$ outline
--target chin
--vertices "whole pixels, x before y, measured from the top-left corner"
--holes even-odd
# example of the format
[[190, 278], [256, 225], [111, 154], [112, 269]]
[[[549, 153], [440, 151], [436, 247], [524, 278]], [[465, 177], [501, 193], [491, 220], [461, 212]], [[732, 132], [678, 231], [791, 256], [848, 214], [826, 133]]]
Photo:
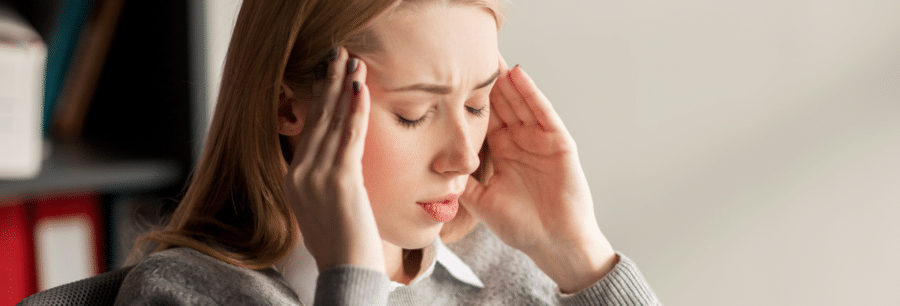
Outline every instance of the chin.
[[380, 231], [384, 234], [380, 235], [383, 240], [395, 245], [404, 249], [418, 249], [423, 248], [433, 243], [435, 239], [437, 239], [443, 226], [443, 224], [437, 224], [437, 225], [424, 229], [403, 229], [395, 228], [395, 231]]

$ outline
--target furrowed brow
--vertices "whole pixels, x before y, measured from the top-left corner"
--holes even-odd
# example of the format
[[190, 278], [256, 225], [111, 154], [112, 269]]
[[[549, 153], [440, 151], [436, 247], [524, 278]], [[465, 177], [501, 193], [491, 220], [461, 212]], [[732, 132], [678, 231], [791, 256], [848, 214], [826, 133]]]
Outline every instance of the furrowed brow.
[[[452, 92], [452, 87], [444, 85], [421, 83], [417, 84], [411, 85], [389, 90], [391, 92], [416, 91], [422, 91], [426, 92], [440, 95], [444, 95], [448, 94]], [[477, 90], [486, 87], [495, 81], [499, 77], [500, 71], [499, 68], [495, 73], [490, 76], [487, 80], [475, 86], [472, 90]]]

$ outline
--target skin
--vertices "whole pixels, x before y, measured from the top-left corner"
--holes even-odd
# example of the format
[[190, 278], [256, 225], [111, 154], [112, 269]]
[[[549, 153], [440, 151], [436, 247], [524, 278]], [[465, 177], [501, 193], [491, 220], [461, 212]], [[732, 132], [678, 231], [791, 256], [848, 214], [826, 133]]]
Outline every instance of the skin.
[[[372, 29], [383, 39], [385, 49], [374, 54], [357, 54], [356, 70], [348, 75], [344, 69], [351, 55], [343, 47], [329, 69], [327, 79], [316, 84], [309, 99], [293, 99], [293, 92], [284, 85], [278, 132], [289, 137], [294, 156], [283, 185], [286, 198], [296, 214], [305, 243], [321, 269], [348, 263], [381, 271], [397, 282], [408, 283], [420, 272], [421, 256], [403, 256], [403, 249], [414, 250], [430, 244], [438, 235], [443, 224], [430, 218], [417, 203], [454, 193], [463, 193], [459, 201], [507, 244], [524, 252], [565, 292], [577, 292], [605, 276], [618, 260], [594, 219], [592, 199], [572, 139], [548, 101], [521, 68], [509, 70], [498, 51], [496, 27], [492, 16], [480, 8], [465, 6], [430, 6], [413, 10], [400, 9], [376, 18]], [[495, 173], [486, 187], [469, 176], [480, 165], [477, 154], [486, 137], [492, 150]], [[397, 91], [393, 90], [422, 83], [446, 87], [441, 93], [422, 90]], [[350, 91], [353, 81], [361, 83], [359, 95]], [[423, 121], [410, 128], [400, 118]], [[296, 101], [313, 100], [309, 106]]]
[[[387, 220], [378, 223], [386, 258], [400, 258], [402, 249], [419, 249], [431, 243], [438, 236], [443, 224], [428, 217], [416, 202], [424, 202], [450, 194], [462, 194], [469, 175], [481, 164], [477, 155], [486, 136], [489, 108], [489, 93], [498, 68], [498, 52], [494, 22], [488, 13], [465, 7], [450, 7], [410, 11], [403, 10], [376, 20], [372, 29], [383, 39], [384, 51], [373, 54], [359, 54], [369, 71], [367, 82], [372, 98], [372, 108], [362, 163], [366, 187], [372, 202], [376, 220]], [[403, 271], [416, 271], [415, 267], [404, 269], [399, 266], [400, 260], [388, 260], [387, 270], [393, 278], [405, 281], [415, 276]], [[420, 83], [445, 86], [450, 90], [444, 94], [419, 90], [393, 91]], [[403, 124], [397, 116], [410, 120], [423, 119], [412, 128]], [[481, 89], [473, 89], [482, 84], [488, 84]]]

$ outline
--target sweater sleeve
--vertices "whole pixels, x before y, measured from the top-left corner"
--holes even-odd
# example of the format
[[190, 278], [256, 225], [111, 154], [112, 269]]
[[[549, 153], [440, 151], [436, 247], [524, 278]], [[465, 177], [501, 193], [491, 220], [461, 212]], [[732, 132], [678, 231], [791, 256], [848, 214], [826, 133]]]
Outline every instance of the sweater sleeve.
[[616, 266], [603, 278], [596, 283], [574, 294], [558, 294], [560, 304], [565, 306], [598, 305], [658, 306], [662, 305], [633, 261], [621, 254], [617, 253], [620, 258]]
[[390, 282], [385, 274], [377, 271], [349, 265], [342, 265], [326, 269], [319, 274], [317, 281], [314, 303], [315, 306], [319, 306], [382, 305], [387, 305]]

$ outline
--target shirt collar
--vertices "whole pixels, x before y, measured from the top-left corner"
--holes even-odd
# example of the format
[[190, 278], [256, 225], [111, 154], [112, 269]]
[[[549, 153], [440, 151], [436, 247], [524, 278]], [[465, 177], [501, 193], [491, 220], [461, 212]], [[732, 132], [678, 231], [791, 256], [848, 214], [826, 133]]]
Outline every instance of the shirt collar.
[[[482, 289], [485, 286], [468, 265], [463, 262], [459, 257], [443, 244], [439, 237], [431, 244], [423, 249], [423, 254], [422, 267], [427, 267], [426, 270], [410, 282], [410, 285], [414, 284], [430, 277], [433, 272], [436, 265], [441, 264], [456, 280]], [[406, 285], [391, 281], [390, 291], [392, 292], [396, 289]]]
[[[279, 272], [287, 283], [298, 295], [301, 301], [308, 306], [313, 304], [316, 283], [319, 274], [315, 261], [312, 256], [302, 243], [296, 243], [290, 254], [273, 267]], [[450, 274], [454, 278], [459, 281], [480, 288], [485, 286], [468, 265], [463, 262], [459, 257], [443, 244], [439, 237], [433, 243], [423, 248], [422, 266], [427, 269], [414, 279], [411, 284], [415, 283], [431, 276], [437, 263], [441, 264]], [[389, 290], [393, 291], [406, 285], [393, 282]]]
[[439, 237], [435, 240], [436, 250], [436, 261], [446, 268], [454, 278], [460, 281], [479, 288], [483, 288], [484, 285], [480, 279], [469, 266], [462, 261], [459, 257], [443, 244]]

